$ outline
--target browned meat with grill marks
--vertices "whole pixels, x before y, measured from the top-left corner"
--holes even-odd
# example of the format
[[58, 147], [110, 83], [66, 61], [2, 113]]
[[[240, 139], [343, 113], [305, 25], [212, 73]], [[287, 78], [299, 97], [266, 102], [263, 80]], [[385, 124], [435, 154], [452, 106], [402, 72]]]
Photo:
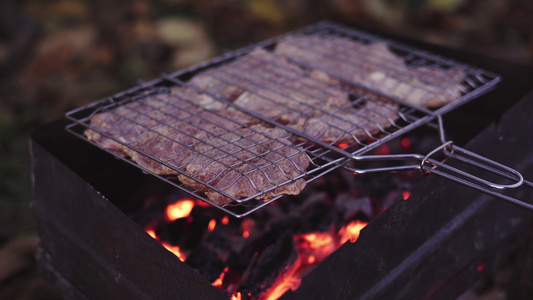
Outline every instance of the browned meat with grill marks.
[[344, 106], [333, 109], [328, 113], [309, 119], [304, 126], [304, 133], [308, 136], [318, 139], [331, 144], [361, 142], [377, 134], [386, 130], [386, 128], [391, 126], [398, 117], [398, 106], [396, 103], [376, 100], [367, 102], [359, 108], [355, 108], [351, 106]]
[[407, 102], [424, 107], [438, 107], [457, 100], [462, 94], [462, 85], [465, 75], [463, 71], [457, 68], [449, 69], [434, 68], [423, 66], [413, 68], [407, 67], [402, 59], [389, 50], [388, 46], [384, 43], [365, 44], [341, 37], [312, 35], [292, 36], [277, 44], [275, 52], [296, 61], [317, 69], [313, 74], [318, 78], [330, 82], [339, 82], [328, 75], [362, 85], [390, 96], [399, 98]]
[[225, 65], [201, 73], [192, 78], [190, 83], [204, 90], [208, 93], [224, 98], [244, 108], [284, 124], [302, 125], [307, 119], [317, 113], [316, 110], [330, 102], [348, 102], [348, 93], [340, 90], [338, 86], [333, 86], [305, 75], [308, 73], [295, 65], [262, 49], [257, 49]]
[[[190, 126], [183, 122], [174, 122], [172, 126], [164, 125], [147, 132], [138, 139], [130, 144], [134, 149], [138, 149], [155, 158], [155, 160], [135, 150], [129, 149], [128, 153], [132, 160], [142, 167], [156, 174], [163, 175], [169, 175], [179, 173], [174, 169], [181, 169], [193, 154], [189, 147], [193, 144], [199, 141], [192, 136], [199, 130]], [[157, 161], [161, 161], [172, 166], [172, 169], [166, 166]], [[187, 133], [182, 131], [188, 131]]]
[[[259, 134], [259, 138], [262, 140], [261, 147], [252, 150], [253, 152], [260, 151], [260, 155], [253, 156], [250, 160], [227, 169], [221, 174], [220, 179], [215, 184], [221, 191], [227, 194], [241, 199], [249, 197], [254, 195], [262, 191], [273, 189], [261, 195], [256, 199], [266, 199], [282, 195], [298, 195], [304, 188], [307, 182], [302, 178], [295, 180], [294, 179], [302, 175], [309, 165], [310, 161], [308, 157], [298, 148], [294, 147], [288, 139], [280, 137], [275, 139], [266, 139]], [[209, 199], [217, 203], [226, 203], [231, 202], [229, 198], [222, 194], [213, 190], [207, 192]], [[259, 130], [266, 130], [263, 128], [255, 128]]]
[[[197, 137], [203, 141], [195, 145], [194, 150], [198, 152], [187, 165], [184, 170], [189, 175], [218, 189], [236, 198], [244, 198], [249, 197], [280, 184], [285, 183], [304, 173], [309, 164], [309, 159], [300, 148], [294, 147], [289, 140], [290, 134], [280, 128], [268, 128], [261, 125], [256, 125], [249, 127], [245, 127], [229, 132], [222, 133], [218, 135], [212, 133], [222, 129], [212, 128], [208, 131], [201, 132]], [[206, 191], [209, 199], [218, 204], [224, 204], [232, 201], [228, 198], [219, 193], [209, 189], [204, 185], [185, 175], [179, 175], [179, 180], [199, 190]], [[296, 194], [300, 192], [305, 185], [305, 180], [297, 180], [275, 189], [259, 197], [261, 199], [289, 193]], [[259, 168], [264, 168], [273, 174], [268, 173], [272, 179], [266, 184], [263, 172], [251, 172]], [[279, 169], [286, 171], [280, 174]], [[286, 175], [283, 179], [280, 175]]]
[[[91, 140], [111, 151], [130, 158], [142, 167], [154, 173], [161, 175], [176, 174], [176, 171], [133, 149], [138, 149], [147, 154], [176, 168], [180, 167], [192, 153], [188, 148], [193, 142], [198, 129], [188, 123], [178, 120], [189, 118], [200, 111], [200, 107], [192, 105], [183, 98], [173, 96], [167, 93], [151, 95], [139, 101], [127, 103], [112, 110], [94, 115], [91, 119], [90, 129], [85, 130], [85, 135]], [[96, 129], [125, 144], [119, 143], [95, 131]], [[184, 91], [184, 95], [189, 94], [191, 91]]]
[[207, 183], [212, 185], [219, 179], [221, 174], [225, 169], [230, 168], [251, 158], [261, 153], [261, 151], [253, 151], [248, 149], [255, 146], [255, 142], [249, 138], [254, 132], [249, 128], [243, 127], [230, 131], [222, 127], [214, 125], [214, 126], [205, 127], [196, 136], [202, 141], [194, 146], [195, 154], [188, 163], [184, 170], [188, 174], [201, 181], [201, 184], [185, 175], [180, 175], [180, 180], [188, 185], [200, 190], [205, 191], [209, 189], [202, 183]]
[[[380, 102], [377, 106], [370, 103], [356, 108], [352, 106], [349, 93], [345, 90], [347, 86], [338, 81], [331, 81], [317, 80], [314, 76], [328, 76], [326, 74], [306, 71], [282, 58], [262, 49], [257, 49], [225, 65], [203, 72], [192, 78], [191, 83], [213, 94], [221, 96], [217, 91], [239, 91], [240, 94], [232, 94], [229, 100], [239, 106], [273, 120], [277, 121], [301, 132], [312, 138], [316, 138], [328, 143], [348, 143], [367, 138], [391, 125], [392, 121], [396, 119], [397, 106], [387, 102]], [[313, 77], [309, 75], [315, 73]]]
[[[94, 142], [102, 147], [111, 151], [122, 155], [126, 155], [126, 147], [119, 143], [107, 137], [103, 134], [98, 133], [96, 130], [100, 131], [114, 137], [118, 138], [125, 135], [126, 132], [131, 130], [134, 125], [129, 126], [119, 125], [125, 122], [122, 117], [111, 112], [105, 112], [103, 113], [98, 113], [91, 118], [90, 125], [94, 130], [88, 129], [84, 132], [88, 139]], [[135, 136], [141, 135], [138, 132]]]

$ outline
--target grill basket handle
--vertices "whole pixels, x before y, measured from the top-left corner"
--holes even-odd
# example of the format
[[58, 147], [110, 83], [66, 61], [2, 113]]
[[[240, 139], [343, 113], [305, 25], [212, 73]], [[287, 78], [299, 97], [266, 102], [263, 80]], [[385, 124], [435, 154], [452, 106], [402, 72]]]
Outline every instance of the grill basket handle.
[[[512, 197], [506, 195], [501, 192], [507, 189], [511, 189], [526, 186], [533, 188], [533, 183], [524, 180], [522, 175], [518, 171], [460, 147], [456, 146], [451, 141], [447, 141], [424, 156], [419, 154], [378, 155], [356, 156], [352, 157], [353, 161], [361, 162], [370, 161], [395, 161], [400, 163], [391, 166], [374, 168], [356, 168], [344, 165], [344, 168], [356, 174], [368, 174], [382, 172], [391, 172], [413, 170], [419, 170], [424, 173], [428, 174], [432, 173], [498, 198], [527, 209], [533, 210], [533, 205]], [[466, 165], [473, 166], [480, 169], [501, 179], [512, 181], [505, 184], [487, 180], [457, 168], [431, 158], [433, 155], [441, 150], [446, 157], [457, 159]], [[405, 161], [412, 161], [413, 163], [405, 165]]]
[[432, 173], [477, 190], [508, 202], [533, 211], [533, 205], [523, 201], [506, 195], [501, 192], [505, 191], [503, 190], [517, 188], [523, 185], [533, 189], [533, 183], [524, 180], [520, 172], [511, 168], [486, 158], [460, 147], [454, 145], [450, 141], [440, 147], [445, 155], [461, 161], [466, 164], [485, 170], [489, 173], [511, 181], [511, 183], [503, 184], [489, 181], [456, 168], [441, 162], [434, 160], [429, 157], [432, 153], [428, 154], [421, 163], [420, 170], [425, 173]]

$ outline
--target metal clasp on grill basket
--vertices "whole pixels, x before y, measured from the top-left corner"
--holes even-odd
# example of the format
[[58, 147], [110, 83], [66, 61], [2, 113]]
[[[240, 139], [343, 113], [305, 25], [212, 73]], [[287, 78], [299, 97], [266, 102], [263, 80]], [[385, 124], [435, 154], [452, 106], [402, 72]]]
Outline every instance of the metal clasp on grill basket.
[[[438, 126], [441, 143], [442, 144], [427, 154], [370, 155], [356, 156], [352, 157], [353, 160], [358, 162], [381, 161], [397, 161], [395, 162], [411, 161], [411, 164], [391, 165], [386, 167], [372, 168], [356, 168], [344, 165], [344, 168], [356, 174], [367, 174], [383, 172], [392, 172], [414, 170], [419, 170], [424, 173], [429, 174], [435, 174], [463, 185], [467, 186], [505, 201], [533, 211], [533, 205], [512, 197], [503, 194], [504, 190], [525, 187], [533, 188], [533, 183], [524, 179], [520, 172], [507, 166], [501, 164], [455, 145], [451, 141], [447, 141], [444, 131], [442, 117], [438, 116]], [[477, 170], [482, 170], [486, 176], [492, 176], [497, 179], [488, 180], [450, 165], [445, 161], [439, 161], [432, 158], [437, 152], [442, 152], [446, 158], [452, 158], [458, 160], [465, 167], [473, 167]]]

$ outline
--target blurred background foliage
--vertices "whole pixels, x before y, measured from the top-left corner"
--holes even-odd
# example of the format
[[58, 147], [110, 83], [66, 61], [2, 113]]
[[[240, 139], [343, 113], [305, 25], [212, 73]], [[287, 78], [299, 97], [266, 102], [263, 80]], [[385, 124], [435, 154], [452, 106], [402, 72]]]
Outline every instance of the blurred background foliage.
[[325, 19], [363, 26], [386, 33], [401, 35], [451, 47], [464, 49], [524, 64], [531, 63], [533, 55], [533, 2], [526, 0], [306, 0], [175, 0], [148, 1], [59, 0], [2, 0], [0, 5], [0, 207], [27, 207], [31, 198], [28, 138], [32, 128], [62, 116], [68, 110], [135, 85], [140, 80], [150, 80], [165, 72], [171, 72], [201, 61], [220, 53]]
[[[29, 205], [31, 198], [31, 177], [28, 141], [32, 128], [63, 116], [66, 111], [136, 85], [139, 80], [148, 81], [165, 72], [170, 72], [194, 64], [221, 53], [326, 19], [362, 26], [381, 32], [403, 36], [499, 58], [522, 64], [531, 64], [533, 57], [533, 1], [527, 0], [233, 0], [163, 0], [157, 1], [135, 0], [131, 1], [79, 0], [1, 0], [0, 5], [0, 247], [8, 248], [8, 242], [15, 237], [34, 232]], [[0, 277], [0, 299], [32, 299], [32, 289], [23, 284], [19, 288], [3, 289]], [[11, 297], [18, 291], [24, 291], [23, 296]], [[41, 283], [34, 283], [36, 290], [42, 289]], [[34, 239], [30, 240], [23, 243], [35, 244]]]

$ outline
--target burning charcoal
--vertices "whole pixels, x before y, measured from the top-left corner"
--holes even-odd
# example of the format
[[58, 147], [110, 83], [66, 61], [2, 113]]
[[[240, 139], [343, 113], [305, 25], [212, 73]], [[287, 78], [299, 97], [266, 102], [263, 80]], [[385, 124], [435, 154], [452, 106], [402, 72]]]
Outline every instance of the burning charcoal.
[[297, 260], [298, 256], [292, 235], [287, 233], [281, 237], [273, 244], [266, 248], [261, 254], [257, 261], [256, 265], [249, 269], [249, 273], [244, 275], [240, 289], [243, 295], [251, 294], [253, 296], [257, 297], [264, 289], [264, 288], [272, 285], [283, 271], [293, 265]]
[[200, 275], [201, 275], [209, 281], [212, 282], [216, 280], [224, 269], [226, 265], [223, 261], [218, 258], [215, 252], [211, 250], [204, 246], [200, 245], [192, 251], [185, 261], [187, 264], [198, 271]]

